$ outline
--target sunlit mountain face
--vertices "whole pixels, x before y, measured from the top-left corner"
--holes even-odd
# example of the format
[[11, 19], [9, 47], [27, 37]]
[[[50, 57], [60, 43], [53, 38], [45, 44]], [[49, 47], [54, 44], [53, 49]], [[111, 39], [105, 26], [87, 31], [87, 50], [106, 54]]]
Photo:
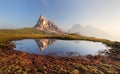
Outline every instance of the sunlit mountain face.
[[33, 27], [36, 28], [45, 32], [46, 33], [60, 34], [62, 34], [62, 31], [58, 28], [56, 24], [55, 24], [51, 21], [50, 21], [42, 15], [41, 15], [37, 22], [37, 24]]

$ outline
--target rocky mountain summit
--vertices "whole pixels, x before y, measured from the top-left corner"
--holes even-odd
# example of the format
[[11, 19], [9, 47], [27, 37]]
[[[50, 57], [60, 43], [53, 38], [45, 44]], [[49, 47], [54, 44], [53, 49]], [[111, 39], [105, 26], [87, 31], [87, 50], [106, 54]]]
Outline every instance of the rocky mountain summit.
[[45, 32], [46, 33], [58, 34], [62, 34], [62, 31], [51, 21], [47, 20], [47, 18], [46, 18], [42, 15], [41, 15], [37, 23], [34, 27]]

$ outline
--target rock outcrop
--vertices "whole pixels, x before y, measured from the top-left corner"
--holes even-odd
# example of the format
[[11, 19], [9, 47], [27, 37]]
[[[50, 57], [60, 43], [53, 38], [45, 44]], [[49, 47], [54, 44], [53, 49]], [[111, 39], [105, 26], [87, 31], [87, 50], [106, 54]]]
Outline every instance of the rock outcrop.
[[62, 32], [53, 22], [48, 20], [42, 15], [42, 17], [41, 15], [37, 23], [34, 27], [45, 32], [46, 33], [58, 34], [62, 34]]

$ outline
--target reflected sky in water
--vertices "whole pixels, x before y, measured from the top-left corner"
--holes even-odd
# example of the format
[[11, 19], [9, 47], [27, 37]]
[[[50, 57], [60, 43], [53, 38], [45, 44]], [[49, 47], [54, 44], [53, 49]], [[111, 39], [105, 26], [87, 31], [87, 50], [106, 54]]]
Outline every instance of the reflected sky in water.
[[100, 42], [83, 41], [77, 40], [68, 40], [70, 41], [66, 40], [62, 40], [48, 39], [34, 39], [36, 40], [30, 39], [24, 39], [26, 40], [21, 40], [15, 41], [16, 45], [16, 46], [15, 50], [24, 51], [30, 53], [38, 54], [39, 56], [39, 54], [46, 55], [52, 55], [67, 56], [72, 56], [85, 55], [89, 55], [89, 54], [93, 55], [97, 55], [99, 51], [102, 51], [109, 48], [109, 47], [106, 46]]

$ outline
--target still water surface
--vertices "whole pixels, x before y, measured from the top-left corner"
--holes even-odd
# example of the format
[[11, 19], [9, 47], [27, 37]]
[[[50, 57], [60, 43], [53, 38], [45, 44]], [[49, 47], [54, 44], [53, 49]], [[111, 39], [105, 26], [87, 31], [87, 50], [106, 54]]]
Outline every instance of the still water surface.
[[27, 39], [23, 40], [14, 41], [16, 44], [16, 48], [13, 49], [17, 50], [22, 51], [30, 53], [38, 54], [39, 56], [39, 54], [42, 55], [40, 54], [45, 55], [51, 55], [66, 56], [74, 56], [83, 55], [83, 56], [91, 54], [92, 55], [97, 55], [99, 51], [102, 51], [109, 48], [110, 47], [108, 47], [102, 43], [100, 42], [85, 41], [75, 40], [63, 40], [47, 39]]

